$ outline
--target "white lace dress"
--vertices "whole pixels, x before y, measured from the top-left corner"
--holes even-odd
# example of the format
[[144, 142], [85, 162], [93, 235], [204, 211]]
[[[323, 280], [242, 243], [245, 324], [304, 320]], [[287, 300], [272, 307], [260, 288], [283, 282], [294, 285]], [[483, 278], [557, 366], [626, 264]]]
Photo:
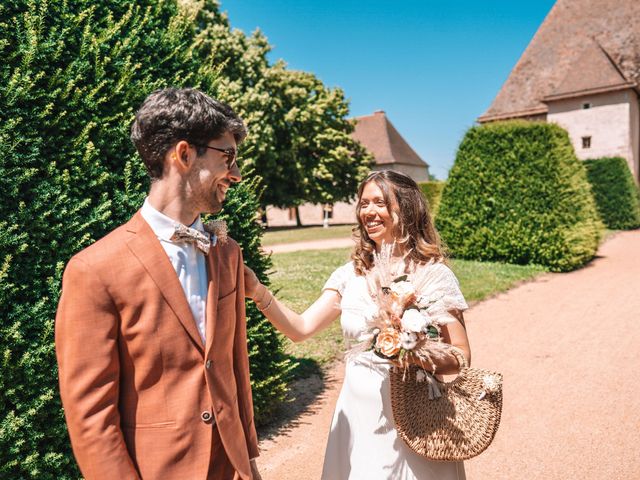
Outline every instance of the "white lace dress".
[[[397, 435], [394, 427], [391, 406], [388, 371], [390, 364], [369, 351], [347, 360], [344, 381], [334, 414], [325, 455], [322, 480], [464, 480], [465, 476], [462, 462], [431, 462], [411, 451]], [[341, 325], [346, 339], [356, 339], [365, 329], [365, 312], [376, 307], [369, 294], [364, 276], [356, 276], [352, 262], [335, 270], [323, 288], [338, 291], [341, 295]], [[441, 262], [422, 267], [430, 269], [427, 282], [420, 293], [435, 298], [440, 298], [435, 315], [449, 315], [449, 309], [465, 310], [467, 306], [453, 272]]]

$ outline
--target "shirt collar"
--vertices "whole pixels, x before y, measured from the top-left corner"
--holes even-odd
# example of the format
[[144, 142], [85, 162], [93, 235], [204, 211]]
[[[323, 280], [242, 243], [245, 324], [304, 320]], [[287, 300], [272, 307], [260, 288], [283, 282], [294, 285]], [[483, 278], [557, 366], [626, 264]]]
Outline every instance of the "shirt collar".
[[[169, 242], [175, 231], [175, 226], [181, 223], [158, 211], [149, 202], [146, 197], [144, 203], [141, 209], [141, 214], [144, 219], [149, 225], [158, 238]], [[188, 226], [202, 232], [205, 232], [203, 224], [199, 216], [198, 216], [193, 224]]]

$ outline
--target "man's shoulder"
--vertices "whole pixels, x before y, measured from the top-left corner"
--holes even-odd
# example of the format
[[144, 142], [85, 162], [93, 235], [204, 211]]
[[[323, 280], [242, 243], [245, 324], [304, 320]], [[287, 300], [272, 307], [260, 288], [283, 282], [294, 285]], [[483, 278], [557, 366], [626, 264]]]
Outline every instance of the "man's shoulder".
[[231, 259], [241, 254], [241, 249], [237, 241], [230, 237], [226, 237], [224, 241], [218, 241], [217, 246], [219, 248], [220, 256], [223, 258], [227, 258]]
[[130, 229], [132, 220], [117, 227], [106, 235], [77, 253], [71, 258], [70, 262], [76, 260], [91, 265], [95, 265], [106, 262], [109, 262], [116, 258], [120, 257], [128, 251], [127, 242], [131, 235]]

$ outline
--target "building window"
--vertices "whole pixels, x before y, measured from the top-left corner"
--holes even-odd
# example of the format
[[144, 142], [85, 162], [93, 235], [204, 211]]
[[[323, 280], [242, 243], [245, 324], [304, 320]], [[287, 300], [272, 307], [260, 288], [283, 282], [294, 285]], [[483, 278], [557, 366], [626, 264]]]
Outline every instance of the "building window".
[[591, 136], [585, 136], [583, 137], [582, 138], [582, 147], [583, 149], [587, 149], [591, 148]]
[[290, 221], [296, 219], [296, 211], [295, 207], [290, 207], [288, 210], [288, 217]]
[[583, 110], [584, 109], [590, 109], [592, 106], [592, 104], [588, 102], [584, 103], [582, 105]]

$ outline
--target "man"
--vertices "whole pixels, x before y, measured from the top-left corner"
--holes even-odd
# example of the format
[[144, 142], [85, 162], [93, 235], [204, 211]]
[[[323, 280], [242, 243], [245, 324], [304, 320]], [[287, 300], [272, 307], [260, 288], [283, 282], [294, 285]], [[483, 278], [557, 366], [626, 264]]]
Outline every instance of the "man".
[[56, 350], [59, 367], [60, 391], [73, 450], [85, 479], [180, 479], [260, 479], [255, 462], [258, 452], [248, 371], [242, 254], [236, 242], [207, 233], [199, 214], [220, 212], [228, 187], [242, 179], [236, 161], [237, 145], [246, 137], [246, 127], [230, 107], [194, 89], [165, 89], [150, 94], [137, 113], [130, 135], [151, 177], [151, 189], [142, 207], [130, 221], [72, 258], [67, 266], [56, 321]]

